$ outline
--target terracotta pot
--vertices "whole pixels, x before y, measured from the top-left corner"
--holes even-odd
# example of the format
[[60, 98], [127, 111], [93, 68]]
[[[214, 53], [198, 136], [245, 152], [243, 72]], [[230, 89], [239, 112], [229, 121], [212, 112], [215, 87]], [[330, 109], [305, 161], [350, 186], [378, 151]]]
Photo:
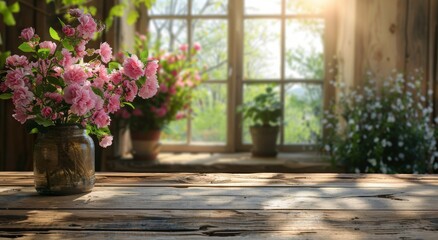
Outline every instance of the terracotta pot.
[[63, 126], [48, 127], [47, 132], [39, 134], [33, 151], [35, 186], [38, 193], [44, 195], [65, 195], [83, 193], [92, 191], [95, 181], [95, 149], [93, 141], [86, 133], [86, 130], [75, 125], [63, 125]]
[[277, 154], [277, 138], [279, 130], [279, 126], [271, 127], [272, 126], [264, 127], [266, 126], [259, 127], [251, 126], [250, 129], [251, 136], [253, 145], [251, 150], [253, 157], [275, 157]]
[[159, 143], [160, 138], [161, 130], [150, 130], [146, 132], [131, 132], [132, 145], [135, 159], [146, 160], [156, 160], [157, 156], [160, 151], [160, 141]]

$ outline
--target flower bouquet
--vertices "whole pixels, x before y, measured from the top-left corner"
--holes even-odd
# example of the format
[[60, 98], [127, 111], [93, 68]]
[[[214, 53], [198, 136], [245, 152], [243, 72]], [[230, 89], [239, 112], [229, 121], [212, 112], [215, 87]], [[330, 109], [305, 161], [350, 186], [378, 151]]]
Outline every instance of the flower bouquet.
[[[39, 36], [35, 34], [33, 28], [27, 28], [22, 31], [21, 38], [24, 42], [19, 46], [20, 51], [26, 52], [26, 56], [12, 55], [6, 59], [6, 71], [2, 72], [0, 86], [0, 99], [11, 99], [15, 107], [13, 117], [22, 124], [27, 123], [35, 127], [32, 132], [40, 132], [42, 136], [59, 127], [72, 126], [97, 136], [100, 146], [106, 147], [112, 144], [112, 137], [108, 127], [111, 121], [110, 114], [115, 112], [134, 101], [137, 95], [145, 99], [151, 98], [157, 91], [158, 85], [156, 75], [158, 65], [156, 61], [152, 61], [133, 55], [127, 56], [122, 64], [111, 62], [112, 56], [112, 48], [105, 42], [100, 44], [100, 49], [86, 48], [87, 44], [97, 32], [102, 30], [104, 26], [95, 21], [92, 16], [77, 9], [68, 11], [72, 18], [71, 24], [66, 24], [61, 21], [62, 33], [50, 28], [49, 32], [54, 41], [40, 41]], [[52, 141], [49, 145], [58, 147], [38, 146], [38, 140], [35, 148], [44, 152], [34, 154], [35, 167], [39, 168], [39, 157], [43, 158], [46, 165], [56, 161], [54, 165], [73, 181], [77, 181], [87, 174], [79, 156], [86, 148], [81, 144], [75, 145], [68, 141]], [[46, 181], [54, 183], [52, 177], [60, 175], [58, 170], [46, 170]], [[92, 150], [85, 152], [94, 159], [94, 145]], [[57, 151], [57, 160], [47, 158]], [[94, 177], [94, 161], [92, 173]], [[76, 145], [76, 150], [70, 150]], [[57, 182], [63, 182], [58, 177]]]

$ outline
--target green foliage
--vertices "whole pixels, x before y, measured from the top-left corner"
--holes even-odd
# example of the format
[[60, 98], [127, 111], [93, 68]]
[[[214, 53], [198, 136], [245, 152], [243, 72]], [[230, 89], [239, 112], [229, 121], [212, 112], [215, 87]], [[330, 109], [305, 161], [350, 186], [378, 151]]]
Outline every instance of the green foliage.
[[60, 41], [60, 38], [57, 32], [51, 27], [49, 29], [49, 33], [52, 39], [59, 41]]
[[16, 2], [8, 6], [7, 7], [6, 1], [0, 1], [0, 14], [3, 15], [3, 22], [8, 26], [14, 26], [16, 23], [13, 13], [16, 13], [20, 11], [20, 6], [18, 2]]
[[[378, 88], [374, 77], [369, 73], [367, 82], [364, 86], [348, 91], [341, 85], [337, 86], [343, 90], [338, 102], [333, 102], [330, 110], [326, 112], [323, 120], [325, 135], [323, 141], [324, 151], [329, 154], [333, 163], [344, 166], [348, 172], [389, 173], [426, 173], [434, 167], [436, 171], [438, 164], [435, 159], [436, 145], [435, 125], [430, 122], [433, 107], [426, 103], [426, 97], [421, 94], [421, 73], [416, 76], [406, 78], [401, 74], [395, 74], [386, 79], [382, 87]], [[428, 94], [430, 103], [432, 94], [431, 90]]]
[[282, 107], [277, 95], [272, 88], [268, 87], [265, 92], [258, 95], [251, 101], [239, 106], [238, 111], [243, 113], [243, 119], [250, 119], [253, 126], [274, 126], [280, 124], [280, 120], [282, 113]]

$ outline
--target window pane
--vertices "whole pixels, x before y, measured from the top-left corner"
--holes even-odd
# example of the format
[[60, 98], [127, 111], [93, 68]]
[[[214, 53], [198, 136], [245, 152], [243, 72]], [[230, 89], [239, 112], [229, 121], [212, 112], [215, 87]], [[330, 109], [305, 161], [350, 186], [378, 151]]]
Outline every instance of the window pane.
[[286, 78], [305, 79], [323, 79], [324, 73], [324, 20], [318, 19], [303, 19], [301, 20], [287, 20], [286, 33], [286, 43], [285, 62]]
[[192, 14], [195, 15], [214, 15], [212, 14], [219, 15], [226, 15], [228, 11], [227, 9], [228, 7], [227, 0], [193, 0], [192, 5]]
[[224, 145], [226, 141], [227, 123], [227, 92], [225, 84], [201, 84], [195, 91], [192, 106], [193, 111], [192, 128], [192, 142], [205, 143], [215, 143]]
[[286, 3], [286, 13], [289, 14], [317, 14], [322, 13], [322, 12], [325, 7], [327, 3], [327, 0], [287, 0]]
[[[267, 87], [272, 87], [278, 94], [280, 90], [278, 84], [245, 84], [244, 86], [243, 103], [246, 103], [254, 100], [256, 96], [262, 93], [264, 93]], [[252, 123], [249, 119], [244, 119], [243, 122], [242, 127], [243, 127], [242, 131], [243, 143], [246, 144], [252, 144], [249, 128]], [[277, 95], [280, 96], [280, 94]]]
[[186, 2], [189, 0], [156, 0], [150, 11], [150, 15], [186, 15], [188, 11], [187, 10], [188, 3]]
[[199, 61], [198, 62], [200, 69], [205, 69], [205, 73], [208, 73], [208, 80], [227, 80], [227, 58], [228, 60], [227, 41], [228, 29], [226, 20], [204, 20], [198, 19], [193, 22], [194, 42], [198, 42], [201, 44], [202, 48], [198, 56]]
[[254, 20], [245, 20], [244, 45], [244, 79], [279, 79], [280, 77], [281, 60], [280, 53], [280, 20], [271, 20], [267, 19], [259, 20]]
[[284, 129], [284, 144], [305, 143], [309, 143], [313, 138], [311, 137], [312, 133], [320, 134], [321, 128], [322, 100], [322, 89], [321, 85], [299, 84], [287, 84], [285, 87], [285, 105], [284, 120], [285, 124]]
[[163, 128], [162, 134], [160, 138], [161, 143], [174, 144], [182, 144], [187, 142], [187, 122], [186, 118], [181, 120], [173, 121], [169, 124], [169, 126], [164, 129]]
[[150, 47], [154, 46], [159, 45], [161, 49], [172, 51], [176, 50], [182, 44], [187, 44], [187, 24], [186, 20], [169, 20], [171, 19], [163, 20], [155, 20], [150, 20]]
[[245, 14], [247, 15], [274, 14], [281, 14], [281, 0], [247, 0], [243, 3], [245, 4], [244, 9]]

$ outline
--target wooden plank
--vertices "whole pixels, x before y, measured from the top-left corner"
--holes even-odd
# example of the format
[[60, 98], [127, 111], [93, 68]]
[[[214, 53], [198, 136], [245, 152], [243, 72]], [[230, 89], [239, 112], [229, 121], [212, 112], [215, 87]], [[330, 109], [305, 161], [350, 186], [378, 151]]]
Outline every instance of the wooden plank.
[[237, 236], [245, 236], [250, 233], [257, 237], [264, 233], [270, 233], [274, 235], [283, 235], [314, 232], [316, 237], [322, 234], [339, 232], [345, 234], [357, 234], [371, 236], [391, 236], [395, 239], [404, 236], [411, 236], [414, 232], [419, 237], [438, 230], [437, 216], [438, 212], [412, 211], [312, 211], [271, 211], [220, 210], [216, 211], [208, 210], [183, 211], [179, 210], [130, 210], [98, 211], [89, 210], [45, 211], [37, 210], [33, 211], [3, 210], [0, 214], [0, 232], [11, 231], [21, 231], [25, 233], [35, 231], [78, 231], [85, 232], [90, 231], [109, 232], [133, 232], [149, 234], [169, 234], [170, 232], [187, 233], [194, 236], [218, 236], [222, 234], [233, 234]]
[[316, 231], [297, 231], [291, 230], [267, 232], [247, 231], [249, 232], [240, 232], [232, 230], [223, 232], [219, 231], [208, 232], [201, 235], [196, 232], [139, 232], [131, 231], [127, 232], [115, 231], [44, 231], [26, 232], [22, 231], [6, 232], [0, 232], [0, 239], [5, 239], [18, 238], [22, 240], [32, 239], [30, 240], [65, 239], [70, 239], [74, 240], [79, 239], [99, 240], [104, 239], [125, 239], [129, 240], [160, 239], [182, 239], [186, 240], [199, 239], [222, 239], [226, 237], [231, 240], [236, 239], [250, 239], [248, 240], [261, 239], [292, 240], [297, 239], [317, 240], [358, 239], [383, 240], [404, 239], [425, 239], [436, 240], [436, 232], [430, 231], [426, 231], [419, 229], [401, 233], [395, 231], [391, 232], [385, 231], [373, 234], [361, 231], [346, 231], [342, 229], [335, 230], [327, 231], [322, 230]]
[[0, 190], [0, 209], [116, 209], [237, 209], [309, 209], [382, 210], [438, 210], [438, 204], [437, 187], [432, 186], [384, 189], [380, 188], [344, 188], [284, 187], [280, 188], [270, 187], [255, 187], [251, 188], [231, 187], [226, 188], [216, 187], [117, 187], [95, 187], [91, 193], [78, 195], [49, 197], [45, 196], [39, 196], [32, 187], [14, 187], [2, 186]]
[[[405, 175], [401, 174], [397, 175], [369, 174], [285, 174], [269, 173], [247, 174], [206, 174], [184, 173], [96, 173], [97, 181], [96, 186], [164, 186], [191, 187], [195, 186], [208, 187], [249, 187], [256, 186], [289, 187], [293, 186], [298, 187], [333, 187], [356, 188], [368, 188], [372, 187], [391, 188], [397, 187], [402, 188], [416, 186], [438, 186], [438, 175]], [[0, 186], [33, 186], [33, 175], [28, 172], [0, 172]]]

